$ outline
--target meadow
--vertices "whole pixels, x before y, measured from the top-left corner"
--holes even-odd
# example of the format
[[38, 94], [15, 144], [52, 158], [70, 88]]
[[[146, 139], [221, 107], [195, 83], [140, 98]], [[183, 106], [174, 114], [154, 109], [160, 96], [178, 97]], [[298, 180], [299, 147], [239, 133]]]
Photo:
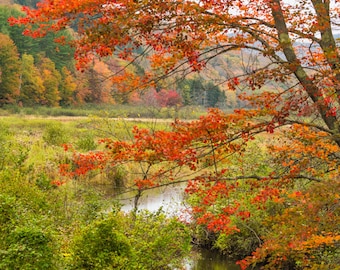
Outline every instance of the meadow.
[[[96, 185], [88, 179], [96, 179], [93, 174], [86, 177], [70, 179], [60, 175], [59, 166], [71, 158], [72, 152], [65, 152], [64, 145], [72, 145], [74, 150], [80, 153], [99, 150], [101, 146], [97, 142], [99, 138], [108, 137], [123, 140], [130, 138], [132, 126], [165, 130], [169, 128], [169, 121], [153, 119], [145, 120], [113, 119], [109, 112], [81, 110], [74, 116], [69, 116], [67, 111], [59, 116], [49, 114], [43, 109], [34, 110], [34, 116], [21, 109], [16, 113], [9, 110], [2, 110], [0, 121], [0, 183], [1, 187], [0, 198], [0, 269], [138, 269], [166, 269], [170, 264], [174, 267], [182, 263], [183, 257], [187, 255], [190, 249], [190, 234], [188, 228], [173, 218], [169, 218], [162, 212], [152, 213], [141, 211], [137, 214], [121, 213], [120, 206], [112, 193], [109, 199], [101, 191], [97, 184], [112, 186], [125, 183], [127, 175], [126, 169], [117, 169], [106, 172], [106, 177], [95, 180]], [[114, 251], [102, 250], [102, 246], [120, 247]], [[177, 239], [169, 249], [169, 239]], [[107, 236], [104, 240], [102, 234]]]

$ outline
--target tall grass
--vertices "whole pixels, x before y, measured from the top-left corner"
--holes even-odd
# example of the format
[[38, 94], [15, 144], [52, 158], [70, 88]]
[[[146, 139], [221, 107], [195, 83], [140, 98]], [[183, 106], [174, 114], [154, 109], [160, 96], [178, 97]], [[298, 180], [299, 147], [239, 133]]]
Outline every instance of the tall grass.
[[182, 119], [196, 119], [200, 116], [206, 113], [206, 108], [195, 106], [190, 106], [178, 108], [161, 108], [142, 106], [127, 105], [89, 104], [84, 105], [64, 108], [60, 107], [52, 107], [54, 108], [40, 106], [34, 107], [22, 107], [11, 105], [7, 105], [0, 109], [0, 116], [17, 115], [28, 115], [52, 117], [65, 116], [81, 116], [100, 115], [104, 112], [108, 114], [111, 118], [150, 118], [173, 119], [177, 118]]

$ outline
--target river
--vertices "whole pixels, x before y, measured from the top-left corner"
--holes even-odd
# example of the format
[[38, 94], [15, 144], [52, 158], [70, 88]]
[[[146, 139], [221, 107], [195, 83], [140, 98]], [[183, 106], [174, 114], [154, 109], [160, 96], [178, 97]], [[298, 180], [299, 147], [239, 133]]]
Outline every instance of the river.
[[[164, 212], [170, 215], [181, 215], [183, 219], [183, 214], [185, 207], [183, 203], [183, 194], [184, 186], [180, 186], [168, 186], [164, 188], [153, 189], [145, 192], [142, 196], [139, 201], [138, 209], [145, 209], [151, 211], [157, 211], [161, 207]], [[194, 248], [189, 259], [188, 257], [185, 270], [240, 270], [239, 266], [233, 262], [227, 261], [225, 257], [216, 252], [208, 250], [196, 250]], [[122, 210], [125, 211], [131, 211], [133, 208], [133, 202], [134, 198], [132, 193], [126, 193], [119, 199], [123, 205]]]

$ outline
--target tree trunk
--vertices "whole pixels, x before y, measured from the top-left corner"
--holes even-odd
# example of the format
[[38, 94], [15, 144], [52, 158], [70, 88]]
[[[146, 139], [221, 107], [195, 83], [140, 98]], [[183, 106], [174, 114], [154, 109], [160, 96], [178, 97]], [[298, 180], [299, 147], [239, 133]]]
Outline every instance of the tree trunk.
[[312, 78], [307, 75], [295, 53], [289, 34], [288, 30], [282, 10], [280, 0], [271, 0], [271, 9], [278, 35], [280, 45], [287, 60], [289, 64], [289, 68], [294, 74], [308, 95], [316, 105], [321, 116], [328, 128], [330, 129], [334, 136], [334, 140], [339, 147], [340, 145], [340, 140], [339, 135], [340, 131], [336, 116], [329, 114], [331, 108], [327, 106], [321, 93], [319, 88], [315, 85]]

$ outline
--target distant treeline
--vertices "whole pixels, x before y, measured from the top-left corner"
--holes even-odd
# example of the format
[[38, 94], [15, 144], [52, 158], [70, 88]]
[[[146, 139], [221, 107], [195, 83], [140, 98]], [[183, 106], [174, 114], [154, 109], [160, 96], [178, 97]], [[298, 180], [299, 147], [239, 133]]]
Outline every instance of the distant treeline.
[[[60, 33], [49, 33], [44, 37], [35, 39], [23, 35], [24, 28], [17, 26], [9, 26], [8, 17], [18, 17], [24, 15], [18, 5], [0, 5], [0, 106], [7, 104], [16, 104], [20, 106], [34, 106], [41, 105], [54, 107], [88, 103], [103, 104], [143, 104], [150, 106], [167, 107], [185, 105], [199, 105], [205, 107], [234, 107], [240, 104], [230, 102], [226, 103], [226, 93], [211, 82], [206, 81], [200, 77], [192, 77], [188, 79], [183, 79], [173, 85], [171, 89], [164, 88], [160, 85], [152, 89], [140, 93], [131, 91], [127, 92], [120, 92], [111, 81], [109, 77], [127, 63], [113, 57], [107, 59], [94, 61], [86, 71], [80, 72], [75, 69], [74, 56], [74, 48], [68, 45], [61, 45], [54, 42], [57, 37], [64, 36], [70, 41], [76, 35], [71, 28]], [[14, 1], [18, 4], [33, 7], [39, 1]], [[131, 71], [137, 74], [144, 72], [144, 67], [135, 64]]]

